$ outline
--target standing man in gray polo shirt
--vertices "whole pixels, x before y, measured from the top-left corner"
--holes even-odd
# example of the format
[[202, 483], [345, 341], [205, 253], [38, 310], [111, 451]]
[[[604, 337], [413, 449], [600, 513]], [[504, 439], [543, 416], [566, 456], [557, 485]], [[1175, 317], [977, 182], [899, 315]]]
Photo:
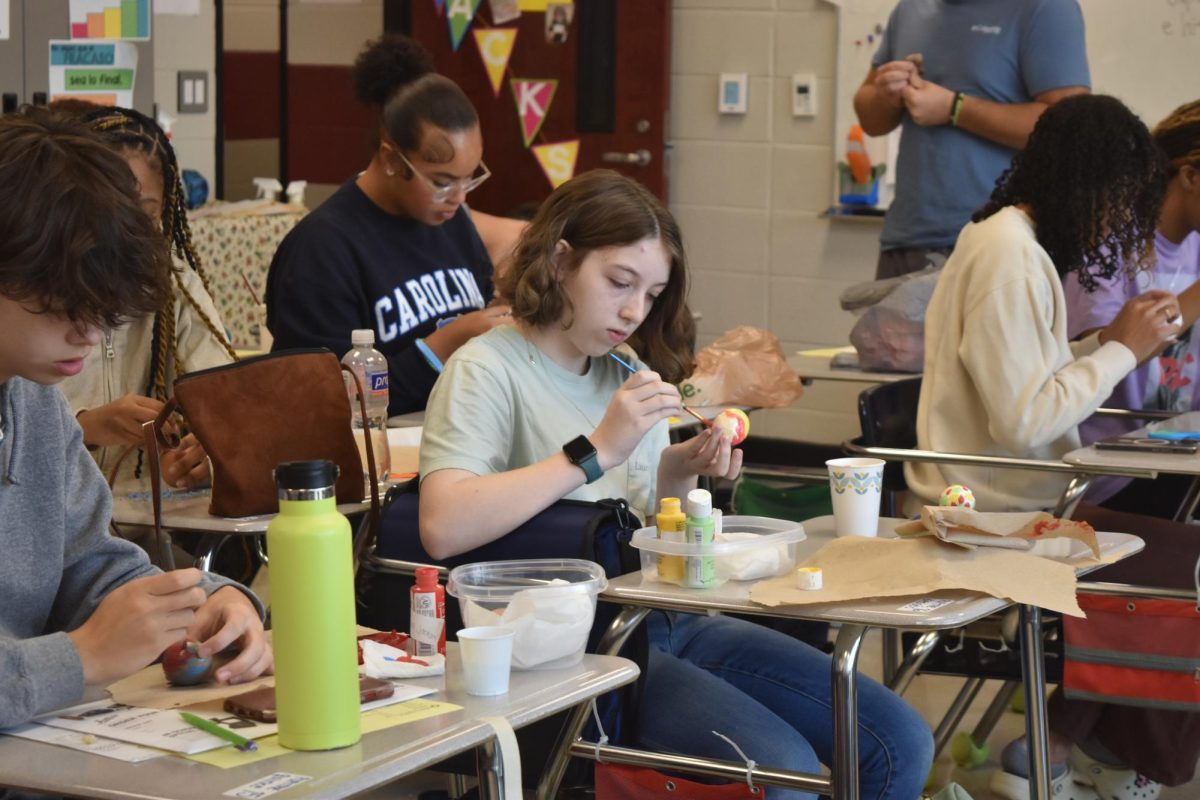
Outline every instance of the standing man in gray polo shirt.
[[857, 116], [866, 134], [881, 137], [901, 125], [902, 130], [896, 174], [896, 196], [886, 215], [876, 278], [894, 277], [944, 260], [971, 214], [986, 202], [999, 175], [1008, 167], [1014, 153], [1023, 147], [1039, 116], [1050, 104], [1090, 89], [1082, 14], [1077, 0], [901, 0], [892, 13], [871, 68], [853, 100]]

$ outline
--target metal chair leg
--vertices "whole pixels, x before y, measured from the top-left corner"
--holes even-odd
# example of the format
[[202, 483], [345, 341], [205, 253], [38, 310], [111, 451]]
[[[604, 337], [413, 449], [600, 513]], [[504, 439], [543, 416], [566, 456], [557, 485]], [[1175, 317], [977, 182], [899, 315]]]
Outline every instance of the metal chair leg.
[[934, 759], [936, 760], [961, 722], [964, 715], [979, 693], [983, 686], [985, 679], [978, 677], [971, 677], [966, 680], [938, 726], [934, 734]]
[[944, 631], [931, 631], [921, 635], [913, 647], [906, 655], [903, 662], [897, 670], [892, 680], [886, 682], [887, 686], [899, 695], [903, 695], [925, 660], [938, 644], [944, 636]]

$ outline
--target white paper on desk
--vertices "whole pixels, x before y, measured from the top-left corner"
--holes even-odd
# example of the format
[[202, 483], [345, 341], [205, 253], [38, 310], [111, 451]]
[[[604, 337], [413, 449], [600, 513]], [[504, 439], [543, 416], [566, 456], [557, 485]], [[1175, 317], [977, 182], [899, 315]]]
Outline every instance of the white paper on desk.
[[129, 763], [138, 763], [164, 755], [163, 751], [107, 738], [96, 737], [89, 734], [83, 734], [37, 723], [28, 723], [23, 725], [3, 730], [3, 734], [64, 747]]
[[445, 656], [440, 654], [429, 656], [414, 657], [416, 661], [401, 660], [410, 657], [406, 651], [381, 643], [363, 639], [361, 643], [363, 654], [362, 673], [369, 677], [384, 679], [436, 677], [445, 673]]
[[[231, 743], [191, 726], [182, 719], [178, 711], [132, 707], [109, 700], [103, 700], [72, 707], [34, 720], [49, 726], [186, 754], [199, 754]], [[228, 715], [219, 721], [224, 725], [250, 740], [277, 732], [277, 725], [242, 719]]]
[[1076, 575], [1073, 565], [1025, 553], [998, 548], [963, 549], [945, 546], [934, 538], [892, 539], [841, 537], [827, 543], [800, 566], [819, 566], [823, 572], [823, 589], [806, 591], [797, 587], [792, 573], [753, 584], [750, 595], [753, 601], [767, 606], [798, 605], [900, 596], [923, 596], [943, 590], [973, 591], [1078, 617], [1085, 617], [1076, 600]]

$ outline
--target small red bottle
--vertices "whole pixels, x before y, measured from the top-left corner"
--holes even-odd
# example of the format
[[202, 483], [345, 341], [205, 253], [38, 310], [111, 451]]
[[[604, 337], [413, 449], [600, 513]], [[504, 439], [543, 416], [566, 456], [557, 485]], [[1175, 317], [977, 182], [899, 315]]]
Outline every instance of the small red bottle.
[[445, 601], [444, 588], [438, 581], [439, 573], [436, 567], [418, 567], [415, 571], [415, 584], [410, 590], [410, 634], [414, 642], [413, 657], [430, 656], [436, 654], [445, 655]]

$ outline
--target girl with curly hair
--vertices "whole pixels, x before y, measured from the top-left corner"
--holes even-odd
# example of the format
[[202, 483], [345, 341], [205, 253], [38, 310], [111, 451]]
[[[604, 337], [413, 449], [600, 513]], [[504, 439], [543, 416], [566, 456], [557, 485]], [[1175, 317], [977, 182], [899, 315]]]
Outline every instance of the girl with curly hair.
[[[227, 339], [205, 275], [193, 247], [180, 174], [174, 151], [160, 125], [135, 110], [116, 107], [94, 108], [80, 119], [124, 158], [138, 183], [143, 210], [157, 223], [173, 255], [172, 292], [155, 314], [133, 319], [123, 326], [105, 329], [101, 346], [90, 352], [84, 372], [66, 380], [61, 385], [101, 469], [109, 472], [126, 446], [142, 443], [141, 423], [155, 418], [172, 391], [175, 378], [184, 373], [230, 363], [237, 358]], [[171, 485], [188, 487], [204, 483], [210, 478], [208, 460], [199, 442], [189, 433], [180, 448], [165, 452], [162, 458], [163, 478]], [[121, 479], [140, 473], [142, 454], [121, 464]]]
[[[513, 302], [514, 325], [498, 327], [472, 340], [454, 354], [430, 395], [421, 447], [420, 536], [426, 552], [438, 559], [463, 553], [499, 539], [560, 499], [593, 500], [622, 496], [644, 518], [652, 516], [662, 497], [685, 497], [700, 475], [734, 478], [743, 459], [726, 434], [709, 430], [683, 443], [669, 445], [667, 417], [683, 413], [675, 383], [689, 372], [691, 360], [686, 263], [679, 228], [669, 212], [643, 186], [610, 170], [580, 174], [553, 192], [523, 235], [500, 288]], [[654, 612], [646, 621], [650, 649], [635, 738], [645, 748], [726, 760], [730, 746], [709, 732], [720, 729], [759, 764], [813, 773], [833, 759], [829, 656], [787, 635], [729, 617]], [[918, 795], [932, 761], [932, 738], [928, 726], [912, 708], [876, 682], [859, 677], [862, 797], [910, 800]], [[615, 349], [638, 370], [632, 375], [608, 355]], [[770, 798], [812, 797], [804, 792], [770, 789]]]
[[444, 361], [463, 343], [499, 324], [511, 321], [507, 306], [493, 305], [493, 264], [465, 205], [467, 195], [488, 177], [478, 116], [469, 99], [454, 82], [433, 72], [430, 56], [421, 45], [401, 35], [386, 35], [368, 45], [353, 67], [358, 98], [379, 111], [379, 141], [369, 165], [299, 223], [282, 241], [271, 264], [266, 287], [268, 322], [276, 350], [299, 347], [326, 347], [338, 354], [350, 350], [353, 329], [373, 329], [377, 349], [388, 359], [391, 415], [422, 410]]
[[[1129, 301], [1107, 326], [1079, 342], [1069, 342], [1062, 277], [1074, 272], [1087, 290], [1123, 270], [1139, 269], [1148, 255], [1166, 184], [1164, 159], [1146, 127], [1118, 99], [1088, 94], [1067, 99], [1044, 112], [1026, 145], [999, 180], [990, 200], [963, 230], [927, 309], [924, 374], [917, 416], [918, 447], [940, 452], [1055, 459], [1080, 446], [1078, 427], [1135, 367], [1162, 349], [1179, 332], [1177, 300], [1168, 292], [1150, 291]], [[947, 484], [968, 484], [983, 510], [999, 511], [1053, 508], [1067, 480], [1041, 473], [910, 462], [904, 470], [915, 500], [934, 502]]]
[[[1173, 293], [1156, 288], [1126, 300], [1107, 324], [1071, 342], [1063, 280], [1074, 281], [1086, 293], [1147, 268], [1167, 184], [1167, 163], [1150, 132], [1123, 104], [1111, 97], [1086, 95], [1066, 99], [1047, 110], [1035, 127], [1028, 144], [999, 181], [989, 202], [961, 233], [927, 310], [925, 367], [917, 418], [918, 447], [935, 451], [1057, 460], [1081, 444], [1079, 427], [1129, 373], [1169, 345], [1180, 332], [1180, 302]], [[1123, 762], [1100, 745], [1095, 736], [1105, 703], [1075, 705], [1059, 692], [1049, 702], [1053, 796], [1081, 800], [1153, 800], [1161, 787]], [[1066, 482], [1046, 473], [927, 464], [905, 464], [905, 474], [916, 501], [934, 503], [945, 484], [962, 483], [972, 487], [981, 511], [1052, 509]], [[1106, 530], [1133, 530], [1147, 540], [1146, 554], [1157, 551], [1161, 542], [1178, 541], [1170, 523], [1080, 506], [1075, 516]], [[1028, 799], [1028, 756], [1024, 740], [1016, 740], [1003, 751], [1002, 766], [990, 778], [991, 791], [1008, 800]], [[1172, 759], [1184, 743], [1161, 737], [1132, 721], [1142, 709], [1126, 709], [1110, 719], [1125, 731], [1104, 741], [1106, 746], [1142, 738], [1141, 754], [1157, 746], [1159, 764]], [[1141, 555], [1097, 573], [1097, 579], [1156, 584], [1154, 563]]]
[[[1184, 331], [1167, 348], [1123, 379], [1104, 405], [1132, 409], [1151, 408], [1183, 412], [1200, 408], [1196, 385], [1200, 340], [1192, 326], [1200, 311], [1200, 138], [1200, 100], [1179, 107], [1153, 129], [1152, 136], [1166, 158], [1169, 180], [1153, 241], [1156, 260], [1151, 269], [1120, 272], [1110, 279], [1096, 278], [1094, 291], [1088, 292], [1074, 273], [1065, 278], [1069, 335], [1082, 339], [1110, 322], [1125, 304], [1147, 291], [1180, 292]], [[1173, 786], [1191, 782], [1200, 752], [1200, 714], [1174, 709], [1121, 705], [1068, 697], [1060, 690], [1047, 705], [1053, 756], [1064, 764], [1062, 775], [1090, 783], [1096, 794], [1075, 786], [1071, 797], [1125, 800], [1153, 800], [1163, 784]], [[1081, 505], [1076, 515], [1100, 529], [1134, 531], [1147, 542], [1143, 553], [1094, 573], [1090, 580], [1192, 590], [1200, 543], [1192, 526], [1145, 517], [1171, 517], [1180, 506], [1191, 480], [1169, 475], [1152, 480], [1097, 479], [1086, 499], [1105, 507]], [[1128, 432], [1145, 421], [1094, 416], [1079, 426], [1084, 443]], [[1020, 740], [1008, 746], [1002, 759], [1006, 767], [992, 779], [1005, 798], [1015, 796], [1002, 790], [1014, 783], [1005, 773], [1019, 775], [1026, 759], [1024, 744]]]

